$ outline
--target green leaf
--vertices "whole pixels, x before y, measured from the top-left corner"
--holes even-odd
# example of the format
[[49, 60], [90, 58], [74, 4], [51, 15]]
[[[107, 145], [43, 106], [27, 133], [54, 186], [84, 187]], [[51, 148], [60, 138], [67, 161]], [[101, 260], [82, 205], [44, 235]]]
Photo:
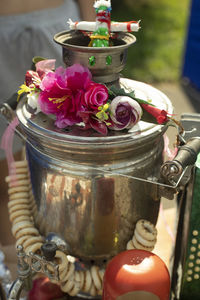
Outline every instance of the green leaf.
[[32, 58], [32, 62], [35, 64], [40, 61], [48, 59], [46, 58], [41, 57], [39, 56], [35, 56]]
[[109, 93], [112, 97], [113, 94], [115, 97], [118, 96], [127, 96], [135, 100], [136, 101], [140, 104], [147, 104], [153, 106], [154, 106], [154, 105], [147, 101], [142, 99], [140, 99], [136, 97], [135, 98], [135, 94], [134, 91], [128, 92], [127, 92], [122, 88], [119, 89], [115, 86], [111, 86], [109, 89]]

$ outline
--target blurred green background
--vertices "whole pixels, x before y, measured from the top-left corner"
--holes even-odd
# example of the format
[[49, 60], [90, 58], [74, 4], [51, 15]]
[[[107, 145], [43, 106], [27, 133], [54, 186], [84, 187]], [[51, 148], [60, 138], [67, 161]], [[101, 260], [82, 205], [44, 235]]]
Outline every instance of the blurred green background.
[[127, 64], [123, 72], [123, 76], [130, 78], [150, 83], [155, 82], [164, 82], [162, 81], [175, 82], [180, 78], [183, 61], [184, 49], [184, 45], [187, 33], [187, 24], [190, 11], [190, 0], [112, 0], [112, 12], [111, 17], [113, 21], [122, 21], [141, 20], [141, 28], [138, 32], [134, 33], [138, 41], [128, 50], [128, 57]]

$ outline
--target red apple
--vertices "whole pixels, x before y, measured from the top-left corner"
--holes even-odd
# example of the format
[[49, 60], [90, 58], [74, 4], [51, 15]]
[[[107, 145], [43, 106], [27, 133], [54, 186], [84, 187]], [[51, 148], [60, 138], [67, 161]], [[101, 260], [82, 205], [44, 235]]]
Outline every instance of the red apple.
[[40, 277], [42, 278], [38, 278], [33, 281], [33, 286], [31, 290], [29, 291], [28, 296], [28, 300], [52, 300], [57, 299], [63, 297], [64, 294], [63, 293], [58, 285], [50, 282], [50, 280], [46, 277]]

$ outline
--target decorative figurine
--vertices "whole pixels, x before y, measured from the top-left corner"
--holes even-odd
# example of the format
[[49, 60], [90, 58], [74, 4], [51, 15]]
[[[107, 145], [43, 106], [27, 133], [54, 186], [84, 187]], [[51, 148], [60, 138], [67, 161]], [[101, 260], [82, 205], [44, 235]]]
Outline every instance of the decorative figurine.
[[71, 20], [69, 20], [70, 29], [75, 30], [88, 31], [93, 33], [90, 36], [91, 41], [88, 46], [95, 47], [110, 47], [110, 41], [111, 33], [116, 32], [127, 32], [138, 31], [140, 28], [139, 21], [122, 22], [111, 22], [111, 0], [96, 0], [94, 4], [94, 8], [96, 9], [96, 22], [88, 22], [84, 21], [78, 22], [74, 22]]

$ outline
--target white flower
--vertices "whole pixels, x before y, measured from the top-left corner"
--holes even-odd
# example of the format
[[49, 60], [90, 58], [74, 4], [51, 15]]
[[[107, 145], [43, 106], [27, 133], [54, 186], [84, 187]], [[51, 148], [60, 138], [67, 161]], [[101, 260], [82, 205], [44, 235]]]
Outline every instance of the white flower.
[[41, 111], [38, 100], [39, 96], [39, 92], [32, 92], [28, 94], [27, 95], [27, 102], [28, 106], [29, 106], [33, 109], [35, 114], [39, 113]]
[[115, 130], [121, 130], [126, 128], [130, 129], [131, 128], [139, 121], [142, 115], [142, 110], [138, 102], [131, 98], [127, 96], [118, 96], [113, 99], [109, 108], [111, 113], [111, 118], [114, 124], [111, 128]]

